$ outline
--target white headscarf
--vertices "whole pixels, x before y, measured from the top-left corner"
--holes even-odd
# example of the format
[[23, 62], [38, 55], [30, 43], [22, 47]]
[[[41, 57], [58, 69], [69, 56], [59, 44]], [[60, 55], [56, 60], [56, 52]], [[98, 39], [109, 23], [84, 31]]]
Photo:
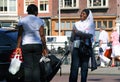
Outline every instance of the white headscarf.
[[95, 25], [94, 24], [92, 12], [89, 10], [89, 14], [87, 18], [83, 21], [81, 21], [81, 20], [75, 23], [75, 28], [79, 31], [86, 33], [92, 34], [94, 38], [95, 32]]

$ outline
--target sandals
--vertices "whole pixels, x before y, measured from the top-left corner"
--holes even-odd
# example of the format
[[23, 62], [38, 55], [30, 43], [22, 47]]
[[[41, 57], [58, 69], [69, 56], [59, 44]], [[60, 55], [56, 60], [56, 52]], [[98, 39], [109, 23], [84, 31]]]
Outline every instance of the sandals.
[[115, 64], [112, 64], [111, 67], [115, 67]]

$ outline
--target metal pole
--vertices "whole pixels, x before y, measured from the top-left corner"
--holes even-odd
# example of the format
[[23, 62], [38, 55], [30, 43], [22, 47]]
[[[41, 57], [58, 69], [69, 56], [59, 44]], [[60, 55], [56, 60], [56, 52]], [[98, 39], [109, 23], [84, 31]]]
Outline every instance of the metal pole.
[[60, 12], [61, 14], [60, 7], [60, 0], [58, 1], [59, 9], [59, 20], [57, 21], [59, 21], [58, 25], [60, 26], [58, 26], [59, 30], [58, 28], [59, 32], [59, 37], [61, 34], [61, 19]]

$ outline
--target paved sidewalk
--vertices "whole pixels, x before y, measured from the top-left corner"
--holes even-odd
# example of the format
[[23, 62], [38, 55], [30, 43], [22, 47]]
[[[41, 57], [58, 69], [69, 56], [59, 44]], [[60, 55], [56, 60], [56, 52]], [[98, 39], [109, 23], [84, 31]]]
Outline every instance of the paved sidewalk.
[[[120, 67], [103, 67], [105, 68], [98, 67], [96, 70], [92, 71], [91, 72], [90, 68], [88, 73], [91, 74], [103, 74], [116, 75], [120, 75], [120, 69], [117, 68], [120, 68]], [[70, 72], [70, 65], [62, 65], [61, 70], [62, 74], [69, 74]], [[58, 71], [58, 74], [60, 74], [60, 71]]]

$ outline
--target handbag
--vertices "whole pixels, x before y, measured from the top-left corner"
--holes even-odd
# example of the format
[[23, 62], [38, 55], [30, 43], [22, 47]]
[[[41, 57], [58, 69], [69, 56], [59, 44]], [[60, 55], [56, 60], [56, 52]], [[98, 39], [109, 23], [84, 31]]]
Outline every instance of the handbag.
[[92, 46], [88, 45], [87, 45], [83, 42], [81, 41], [79, 48], [80, 57], [81, 56], [91, 56], [92, 54]]
[[8, 70], [9, 70], [10, 73], [14, 75], [19, 71], [22, 61], [20, 60], [20, 56], [21, 55], [17, 54], [14, 56], [15, 57], [11, 59], [11, 62]]
[[[10, 60], [11, 62], [10, 62], [10, 65], [9, 67], [6, 75], [6, 80], [7, 82], [19, 82], [20, 81], [20, 82], [23, 82], [24, 81], [24, 67], [23, 67], [23, 57], [22, 57], [22, 52], [21, 55], [18, 54], [16, 54], [16, 49], [13, 50], [13, 52], [11, 53], [11, 55], [10, 55]], [[15, 66], [17, 66], [17, 70], [15, 68], [16, 68]], [[19, 65], [16, 65], [19, 64]], [[18, 61], [16, 62], [16, 61]], [[18, 62], [18, 63], [17, 62]], [[15, 68], [14, 67], [15, 67]], [[15, 69], [15, 70], [14, 69]]]
[[110, 49], [106, 49], [104, 55], [106, 57], [110, 59], [112, 59], [111, 56], [112, 52], [112, 48], [108, 48]]
[[[56, 71], [56, 70], [54, 70], [57, 64], [58, 64], [58, 62], [62, 61], [56, 57], [55, 55], [49, 55], [45, 57], [44, 55], [42, 58], [40, 59], [39, 65], [40, 65], [40, 74], [41, 74], [40, 80], [41, 79], [41, 82], [49, 82], [50, 79], [52, 78], [50, 77], [52, 73], [54, 73], [54, 71]], [[57, 71], [58, 71], [58, 70]]]

